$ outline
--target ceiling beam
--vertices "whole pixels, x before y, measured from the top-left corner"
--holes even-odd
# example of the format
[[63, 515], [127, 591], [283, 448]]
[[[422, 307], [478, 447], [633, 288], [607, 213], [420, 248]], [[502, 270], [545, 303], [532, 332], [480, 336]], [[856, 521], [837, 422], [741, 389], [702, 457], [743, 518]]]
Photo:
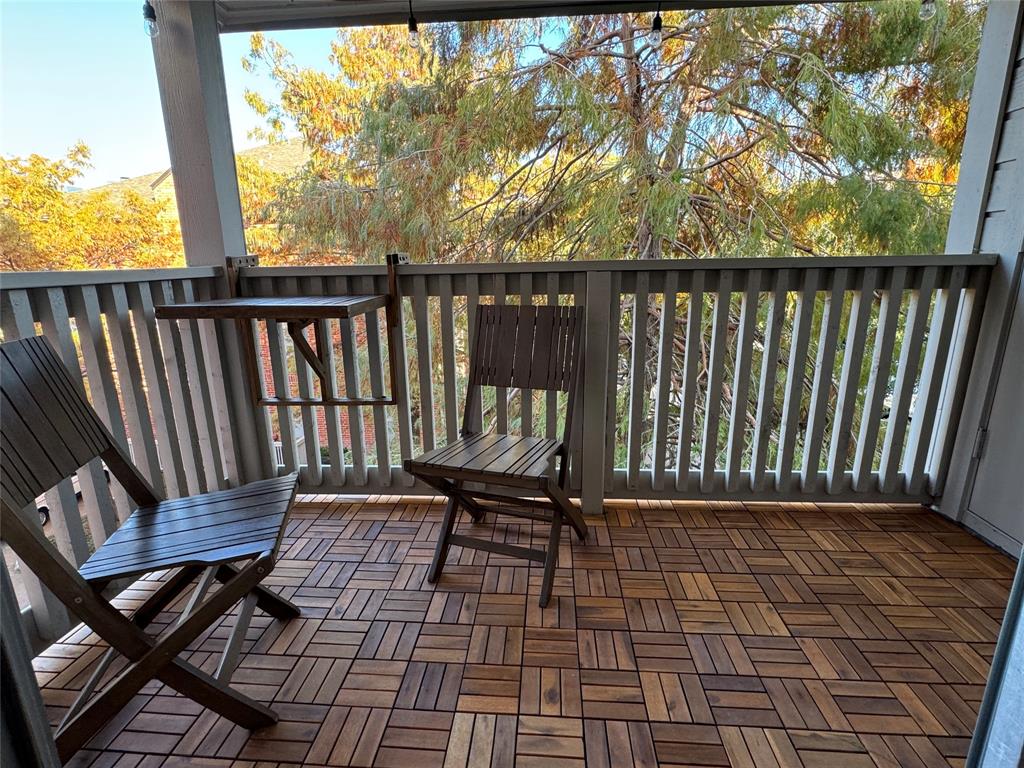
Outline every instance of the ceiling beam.
[[[406, 0], [216, 0], [217, 16], [222, 33], [285, 30], [292, 29], [406, 24], [410, 8]], [[620, 0], [599, 0], [595, 2], [567, 2], [555, 0], [493, 0], [489, 2], [470, 2], [466, 0], [412, 0], [416, 20], [422, 23], [604, 14], [630, 12], [654, 12], [660, 5], [656, 2], [632, 2]], [[701, 10], [736, 7], [757, 7], [800, 4], [792, 0], [669, 0], [660, 4], [661, 10]], [[826, 0], [830, 2], [845, 2], [849, 0]]]

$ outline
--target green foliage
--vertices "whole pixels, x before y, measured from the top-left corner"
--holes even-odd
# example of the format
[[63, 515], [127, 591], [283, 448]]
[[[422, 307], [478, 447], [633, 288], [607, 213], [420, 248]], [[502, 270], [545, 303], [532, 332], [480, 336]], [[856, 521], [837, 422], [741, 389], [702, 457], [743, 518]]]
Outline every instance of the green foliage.
[[852, 252], [931, 252], [942, 248], [966, 117], [966, 103], [984, 8], [972, 0], [942, 3], [934, 21], [920, 21], [915, 2], [889, 1], [665, 13], [665, 41], [659, 52], [648, 44], [648, 15], [627, 14], [552, 20], [429, 25], [422, 53], [409, 49], [401, 29], [339, 30], [329, 72], [296, 68], [286, 49], [256, 34], [245, 67], [266, 72], [277, 82], [281, 98], [273, 105], [249, 98], [272, 134], [294, 125], [312, 149], [314, 159], [265, 207], [266, 221], [278, 227], [284, 249], [308, 259], [375, 261], [386, 251], [402, 250], [429, 261], [741, 255]]

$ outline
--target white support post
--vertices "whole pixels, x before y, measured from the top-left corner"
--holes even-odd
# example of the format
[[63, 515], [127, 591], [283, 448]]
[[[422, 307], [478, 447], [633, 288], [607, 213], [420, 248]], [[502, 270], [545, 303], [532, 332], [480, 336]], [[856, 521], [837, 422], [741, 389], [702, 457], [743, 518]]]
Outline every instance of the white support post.
[[[155, 3], [159, 34], [152, 42], [179, 217], [187, 264], [226, 267], [227, 256], [245, 256], [246, 249], [216, 14], [214, 0], [159, 0]], [[217, 412], [217, 418], [229, 423], [232, 446], [224, 446], [225, 453], [234, 451], [241, 480], [254, 480], [264, 475], [262, 449], [257, 433], [236, 329], [228, 323], [219, 324], [219, 334], [214, 324], [202, 323], [204, 349], [222, 349], [219, 359], [208, 360], [208, 366], [225, 365], [224, 378], [230, 402], [227, 412]], [[230, 290], [225, 277], [224, 292]]]
[[584, 514], [602, 514], [603, 510], [605, 480], [606, 418], [608, 391], [608, 376], [603, 373], [608, 370], [609, 360], [610, 319], [611, 289], [611, 272], [590, 272], [587, 276], [585, 314], [585, 343], [582, 369], [583, 421], [583, 439], [581, 507]]

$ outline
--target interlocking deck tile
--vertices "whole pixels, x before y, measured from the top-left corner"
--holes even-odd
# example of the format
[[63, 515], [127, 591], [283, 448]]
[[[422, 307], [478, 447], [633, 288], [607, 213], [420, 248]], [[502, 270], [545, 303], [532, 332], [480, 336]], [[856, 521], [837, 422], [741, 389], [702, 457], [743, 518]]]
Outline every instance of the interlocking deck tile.
[[[733, 766], [737, 768], [959, 766], [964, 762], [1013, 573], [1011, 561], [929, 511], [871, 505], [614, 503], [593, 525], [587, 545], [564, 537], [553, 599], [543, 610], [536, 603], [541, 569], [514, 559], [454, 548], [441, 582], [431, 586], [425, 579], [443, 507], [429, 501], [382, 497], [364, 502], [326, 498], [300, 505], [284, 540], [283, 557], [267, 583], [302, 607], [303, 618], [285, 624], [256, 613], [233, 683], [279, 712], [279, 724], [252, 735], [155, 682], [145, 687], [70, 763], [81, 768], [237, 768], [313, 766], [489, 766]], [[102, 642], [87, 629], [77, 628], [34, 660], [49, 717], [59, 722], [104, 650]], [[230, 617], [199, 637], [186, 654], [191, 662], [212, 673], [230, 629]], [[543, 524], [486, 522], [477, 532], [520, 544], [547, 540]], [[119, 597], [121, 606], [137, 605], [158, 583], [149, 577]], [[172, 625], [184, 598], [155, 621], [154, 632]], [[117, 661], [105, 680], [124, 667]]]

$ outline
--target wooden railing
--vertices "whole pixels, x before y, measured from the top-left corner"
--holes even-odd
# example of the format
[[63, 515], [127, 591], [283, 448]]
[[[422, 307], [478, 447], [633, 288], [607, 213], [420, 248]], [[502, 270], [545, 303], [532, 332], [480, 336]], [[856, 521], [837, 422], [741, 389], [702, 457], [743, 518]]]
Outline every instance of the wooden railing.
[[[457, 265], [412, 265], [401, 269], [403, 333], [389, 341], [400, 344], [400, 373], [409, 396], [397, 410], [352, 408], [340, 416], [327, 408], [328, 451], [320, 468], [319, 431], [312, 412], [292, 421], [278, 414], [287, 461], [279, 470], [301, 469], [307, 487], [330, 491], [403, 488], [409, 481], [399, 469], [400, 459], [454, 437], [461, 416], [470, 325], [479, 303], [576, 303], [588, 307], [583, 416], [572, 443], [572, 486], [596, 507], [603, 495], [669, 498], [928, 501], [941, 492], [992, 257], [966, 256]], [[243, 269], [242, 291], [258, 295], [382, 292], [385, 270], [373, 267]], [[551, 394], [524, 398], [522, 393], [497, 392], [485, 405], [483, 424], [500, 430], [556, 436], [560, 406]], [[348, 387], [378, 388], [383, 349], [388, 340], [374, 327], [341, 327], [334, 337], [371, 340], [355, 344], [354, 370], [339, 365]], [[268, 344], [274, 369], [284, 371], [295, 359], [283, 342]], [[305, 454], [286, 449], [299, 433], [291, 424], [301, 424]]]
[[[398, 406], [346, 407], [254, 406], [225, 373], [239, 364], [233, 327], [206, 321], [155, 321], [154, 305], [218, 296], [227, 284], [213, 268], [131, 272], [7, 274], [0, 277], [0, 310], [4, 339], [42, 332], [51, 338], [116, 438], [129, 447], [146, 477], [171, 497], [234, 484], [252, 475], [299, 470], [303, 491], [316, 493], [421, 492], [401, 469], [401, 460], [455, 437], [461, 420], [472, 322], [479, 304], [568, 303], [586, 306], [586, 342], [582, 386], [583, 407], [570, 442], [570, 482], [588, 512], [598, 512], [604, 497], [737, 500], [930, 501], [942, 493], [993, 257], [965, 256], [449, 265], [410, 265], [399, 268], [400, 317], [394, 329], [373, 314], [351, 321], [323, 321], [340, 393], [380, 396], [389, 385], [385, 363], [390, 347], [396, 352]], [[45, 496], [57, 545], [77, 564], [128, 514], [128, 499], [95, 462]], [[241, 269], [238, 288], [249, 295], [387, 293], [384, 267], [255, 268]], [[476, 420], [486, 428], [555, 437], [561, 433], [564, 407], [557, 395], [487, 392]], [[280, 327], [256, 336], [266, 378], [280, 394], [308, 395], [319, 384]], [[59, 613], [28, 575], [26, 586], [38, 624]], [[75, 487], [82, 496], [85, 521], [79, 514]], [[49, 625], [50, 635], [61, 628], [56, 617]]]

